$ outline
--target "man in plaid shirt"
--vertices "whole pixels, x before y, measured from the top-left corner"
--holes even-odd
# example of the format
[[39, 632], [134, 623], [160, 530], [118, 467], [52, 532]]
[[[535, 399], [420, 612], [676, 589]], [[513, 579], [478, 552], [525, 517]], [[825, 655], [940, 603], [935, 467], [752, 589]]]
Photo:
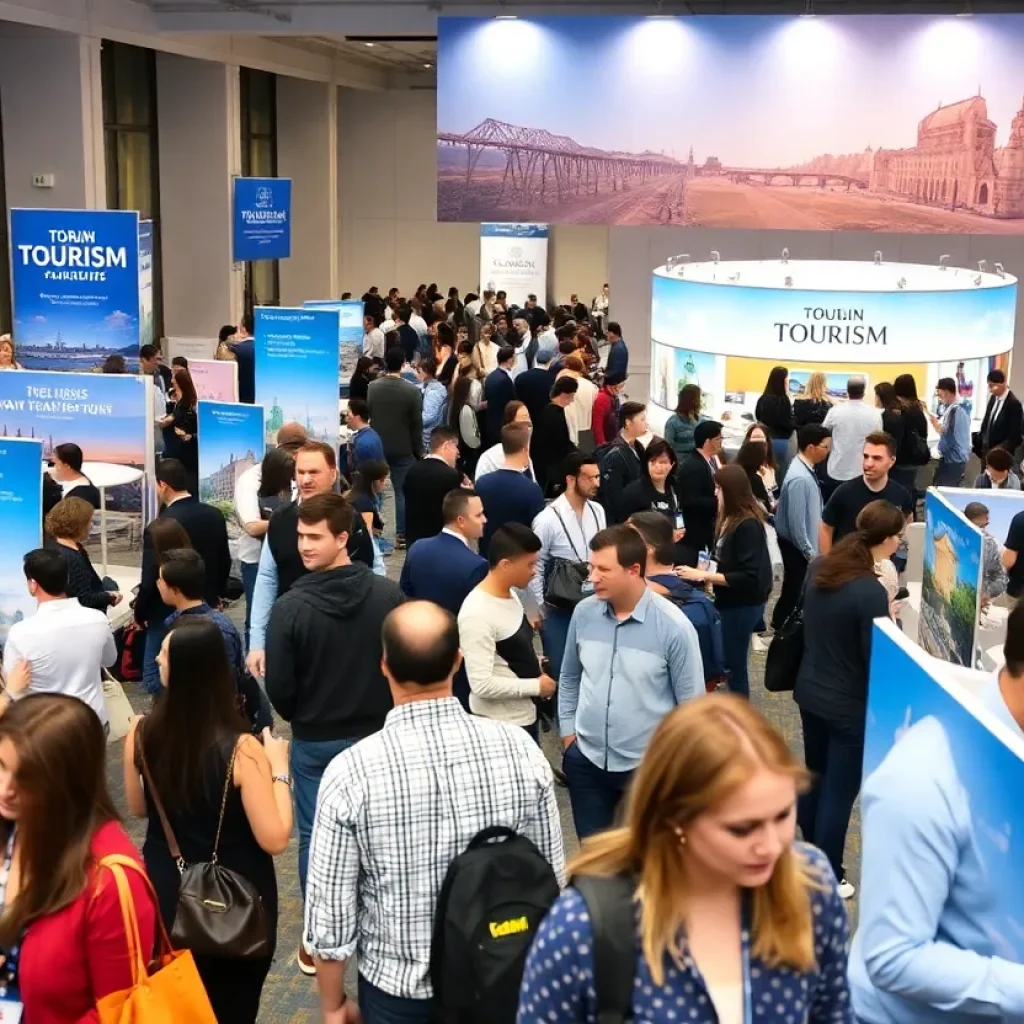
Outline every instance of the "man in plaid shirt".
[[395, 702], [382, 730], [339, 754], [329, 765], [321, 784], [311, 844], [305, 910], [305, 940], [314, 951], [324, 1024], [347, 1024], [357, 1018], [343, 988], [345, 961], [358, 952], [360, 1008], [367, 1024], [400, 1016], [403, 1021], [430, 1021], [429, 959], [436, 902], [448, 867], [481, 829], [503, 825], [530, 839], [549, 862], [560, 884], [565, 884], [564, 852], [551, 768], [539, 748], [522, 729], [467, 714], [452, 693], [452, 678], [461, 663], [456, 619], [437, 605], [417, 600], [391, 611], [383, 625], [383, 669]]

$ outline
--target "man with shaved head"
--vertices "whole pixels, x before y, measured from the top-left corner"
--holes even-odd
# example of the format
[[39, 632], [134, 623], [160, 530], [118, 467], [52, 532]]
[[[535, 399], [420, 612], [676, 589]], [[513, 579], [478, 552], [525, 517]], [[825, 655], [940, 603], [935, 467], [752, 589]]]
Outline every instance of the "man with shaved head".
[[438, 894], [449, 865], [482, 829], [503, 825], [530, 839], [551, 865], [561, 885], [564, 881], [564, 853], [550, 765], [524, 730], [467, 713], [452, 693], [452, 679], [462, 660], [456, 619], [430, 601], [411, 601], [389, 612], [382, 628], [382, 668], [394, 703], [382, 730], [336, 756], [322, 778], [310, 853], [303, 936], [317, 959], [317, 979], [324, 1019], [350, 1020], [343, 983], [346, 961], [359, 950], [359, 1002], [365, 1020], [431, 1021], [432, 993], [429, 974], [432, 930]]

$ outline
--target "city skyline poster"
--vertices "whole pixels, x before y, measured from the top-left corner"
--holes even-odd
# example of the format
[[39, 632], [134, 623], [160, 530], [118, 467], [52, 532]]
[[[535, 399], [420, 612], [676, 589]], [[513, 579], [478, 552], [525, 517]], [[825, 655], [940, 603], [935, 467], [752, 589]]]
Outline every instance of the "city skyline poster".
[[[821, 16], [564, 16], [510, 19], [443, 17], [439, 20], [437, 130], [438, 219], [459, 221], [545, 221], [558, 223], [691, 225], [703, 227], [923, 233], [1024, 233], [1024, 19], [1017, 15], [978, 15], [968, 18], [910, 14]], [[494, 61], [495, 52], [514, 54], [516, 59]]]
[[200, 500], [220, 508], [231, 528], [241, 529], [234, 502], [235, 485], [242, 474], [262, 460], [265, 450], [264, 411], [261, 406], [237, 403], [201, 400], [198, 404], [198, 419]]

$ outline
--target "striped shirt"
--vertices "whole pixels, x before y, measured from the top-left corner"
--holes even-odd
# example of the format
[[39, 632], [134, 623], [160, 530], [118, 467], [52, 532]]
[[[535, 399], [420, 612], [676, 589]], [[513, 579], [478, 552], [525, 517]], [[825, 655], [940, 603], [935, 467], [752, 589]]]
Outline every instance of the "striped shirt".
[[371, 984], [398, 998], [430, 999], [429, 960], [436, 901], [450, 863], [484, 827], [503, 825], [530, 839], [552, 866], [560, 885], [565, 881], [564, 851], [551, 769], [545, 757], [524, 730], [467, 714], [453, 697], [402, 704], [389, 712], [383, 730], [337, 755], [322, 778], [311, 843], [305, 907], [305, 939], [319, 958], [342, 961], [358, 953], [359, 972]]

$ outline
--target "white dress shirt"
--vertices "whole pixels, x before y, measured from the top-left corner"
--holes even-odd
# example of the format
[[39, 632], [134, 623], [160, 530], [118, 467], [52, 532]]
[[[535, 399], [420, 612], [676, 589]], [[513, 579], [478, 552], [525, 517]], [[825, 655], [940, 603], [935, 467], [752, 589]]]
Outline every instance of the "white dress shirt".
[[[483, 452], [478, 460], [473, 479], [478, 480], [482, 477], [499, 469], [505, 468], [506, 462], [502, 445], [498, 443]], [[532, 479], [536, 480], [536, 474], [532, 459], [528, 463]]]
[[520, 339], [519, 343], [516, 347], [516, 356], [511, 375], [513, 379], [519, 374], [526, 371], [529, 367], [527, 352], [531, 341], [531, 337], [528, 333], [524, 338]]
[[18, 661], [27, 660], [31, 667], [31, 683], [27, 693], [63, 694], [76, 697], [94, 709], [104, 726], [109, 722], [103, 691], [101, 668], [110, 668], [117, 659], [117, 649], [105, 612], [83, 607], [77, 598], [61, 598], [40, 603], [36, 614], [11, 626], [4, 648], [4, 673], [8, 676]]
[[590, 561], [590, 542], [596, 534], [605, 528], [607, 524], [605, 509], [595, 501], [587, 501], [581, 522], [566, 495], [562, 494], [537, 515], [531, 527], [542, 543], [536, 572], [529, 585], [529, 592], [541, 609], [544, 605], [544, 582], [547, 565], [554, 559], [559, 558], [574, 561]]
[[882, 430], [882, 415], [880, 410], [867, 404], [862, 400], [851, 400], [831, 406], [823, 425], [832, 430], [832, 446], [827, 465], [828, 474], [832, 479], [841, 481], [852, 480], [862, 474], [864, 441], [869, 433]]
[[418, 314], [412, 313], [408, 321], [409, 326], [415, 330], [421, 341], [428, 337], [428, 327], [426, 321]]
[[374, 328], [364, 334], [362, 350], [362, 354], [371, 358], [383, 358], [385, 350], [385, 340], [383, 332], [378, 328]]
[[238, 557], [240, 562], [250, 564], [259, 563], [262, 544], [262, 538], [252, 537], [244, 530], [247, 523], [262, 521], [258, 494], [262, 479], [262, 463], [258, 462], [240, 475], [236, 482], [234, 492], [234, 503], [236, 516], [242, 528], [238, 541]]

